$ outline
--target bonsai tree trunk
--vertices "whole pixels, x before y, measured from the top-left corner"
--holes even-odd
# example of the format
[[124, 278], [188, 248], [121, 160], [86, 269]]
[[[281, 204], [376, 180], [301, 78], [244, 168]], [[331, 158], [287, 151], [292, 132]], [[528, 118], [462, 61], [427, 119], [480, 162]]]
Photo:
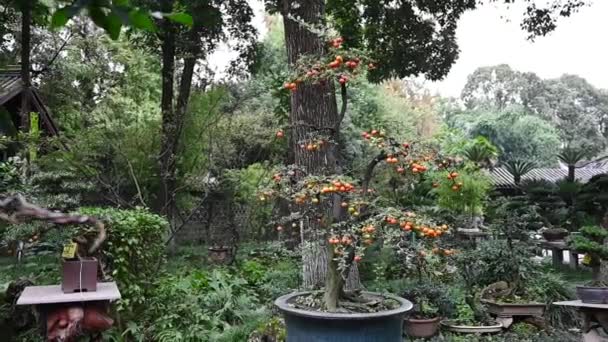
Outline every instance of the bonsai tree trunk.
[[[291, 110], [289, 119], [290, 125], [294, 162], [308, 174], [327, 175], [335, 173], [337, 169], [337, 147], [334, 143], [324, 144], [324, 148], [314, 151], [299, 147], [312, 137], [318, 136], [335, 137], [341, 120], [338, 110], [333, 80], [327, 80], [315, 84], [301, 83], [291, 96]], [[280, 5], [280, 10], [284, 20], [285, 40], [287, 49], [288, 61], [293, 67], [302, 56], [313, 56], [322, 57], [326, 53], [324, 37], [315, 32], [311, 31], [311, 26], [324, 27], [325, 2], [317, 0], [306, 0], [298, 1], [296, 6], [292, 6], [297, 1], [283, 0]], [[315, 221], [309, 219], [307, 230], [313, 235], [305, 235], [304, 239], [310, 242], [309, 247], [303, 249], [304, 286], [309, 287], [316, 287], [322, 285], [327, 277], [332, 287], [338, 286], [340, 282], [335, 280], [335, 272], [330, 260], [332, 255], [327, 253], [328, 249], [324, 247], [326, 236]]]
[[[327, 272], [325, 285], [324, 300], [327, 310], [334, 313], [337, 309], [339, 300], [344, 283], [342, 276], [338, 268], [338, 263], [332, 258], [328, 258], [327, 265]], [[328, 245], [327, 250], [328, 255], [331, 256], [333, 252], [332, 246]]]

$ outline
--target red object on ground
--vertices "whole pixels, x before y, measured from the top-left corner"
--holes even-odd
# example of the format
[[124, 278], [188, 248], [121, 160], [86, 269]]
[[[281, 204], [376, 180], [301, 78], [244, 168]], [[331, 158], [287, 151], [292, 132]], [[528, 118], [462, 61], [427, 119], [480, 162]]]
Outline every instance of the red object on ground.
[[82, 304], [74, 304], [60, 305], [48, 311], [47, 316], [47, 341], [58, 342], [68, 342], [75, 341], [77, 337], [90, 333], [100, 332], [109, 329], [113, 324], [113, 320], [108, 314], [104, 305], [92, 303]]

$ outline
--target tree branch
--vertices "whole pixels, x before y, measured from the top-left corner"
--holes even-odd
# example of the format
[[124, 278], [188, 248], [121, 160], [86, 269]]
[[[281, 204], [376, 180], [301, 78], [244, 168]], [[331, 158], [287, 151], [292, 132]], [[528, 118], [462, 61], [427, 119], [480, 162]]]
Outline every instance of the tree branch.
[[99, 220], [90, 216], [67, 214], [59, 212], [53, 212], [47, 209], [41, 208], [29, 203], [20, 195], [16, 195], [4, 199], [0, 199], [0, 219], [15, 224], [21, 223], [23, 218], [31, 218], [36, 220], [47, 221], [58, 225], [79, 224], [90, 224], [95, 226], [98, 231], [98, 235], [88, 250], [89, 254], [95, 253], [106, 238], [106, 232], [104, 224]]
[[347, 100], [347, 89], [346, 84], [341, 84], [341, 98], [342, 102], [341, 107], [341, 112], [340, 110], [338, 121], [337, 120], [336, 125], [334, 128], [334, 132], [338, 133], [341, 124], [345, 116], [347, 108], [348, 101]]
[[368, 165], [365, 172], [364, 177], [362, 181], [362, 192], [364, 197], [366, 193], [367, 193], [369, 185], [370, 182], [373, 176], [373, 172], [377, 164], [383, 160], [388, 157], [386, 153], [383, 149]]
[[63, 42], [62, 44], [49, 61], [46, 65], [39, 70], [31, 70], [32, 74], [32, 77], [36, 77], [45, 72], [49, 69], [56, 60], [60, 54], [64, 49], [73, 36], [73, 31]]

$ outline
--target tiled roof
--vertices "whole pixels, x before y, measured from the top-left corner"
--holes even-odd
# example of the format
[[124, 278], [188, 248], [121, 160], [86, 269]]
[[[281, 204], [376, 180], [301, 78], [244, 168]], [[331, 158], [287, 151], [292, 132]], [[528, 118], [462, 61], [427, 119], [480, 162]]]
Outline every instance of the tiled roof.
[[[534, 179], [550, 181], [551, 182], [555, 182], [565, 179], [568, 173], [567, 169], [557, 168], [538, 168], [531, 171], [522, 177], [522, 181]], [[489, 172], [490, 179], [496, 188], [510, 188], [514, 187], [514, 178], [505, 168], [496, 168]], [[594, 176], [600, 174], [608, 173], [608, 168], [596, 168], [598, 167], [590, 168], [586, 167], [582, 168], [576, 169], [575, 174], [575, 178], [582, 183], [586, 183]]]
[[11, 70], [0, 70], [0, 105], [4, 104], [4, 103], [12, 98], [21, 92], [23, 85], [21, 80], [19, 71]]

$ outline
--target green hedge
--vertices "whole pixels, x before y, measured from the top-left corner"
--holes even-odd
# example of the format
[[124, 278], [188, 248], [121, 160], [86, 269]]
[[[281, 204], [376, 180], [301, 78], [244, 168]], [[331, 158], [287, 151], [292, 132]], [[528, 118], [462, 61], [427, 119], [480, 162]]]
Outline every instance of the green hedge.
[[122, 210], [110, 208], [83, 208], [80, 213], [96, 217], [104, 221], [108, 230], [108, 238], [102, 248], [103, 256], [111, 271], [111, 276], [117, 283], [121, 292], [122, 298], [118, 305], [118, 311], [135, 312], [141, 309], [145, 309], [145, 302], [150, 293], [158, 271], [164, 260], [165, 245], [164, 241], [168, 227], [167, 221], [162, 217], [144, 210]]

